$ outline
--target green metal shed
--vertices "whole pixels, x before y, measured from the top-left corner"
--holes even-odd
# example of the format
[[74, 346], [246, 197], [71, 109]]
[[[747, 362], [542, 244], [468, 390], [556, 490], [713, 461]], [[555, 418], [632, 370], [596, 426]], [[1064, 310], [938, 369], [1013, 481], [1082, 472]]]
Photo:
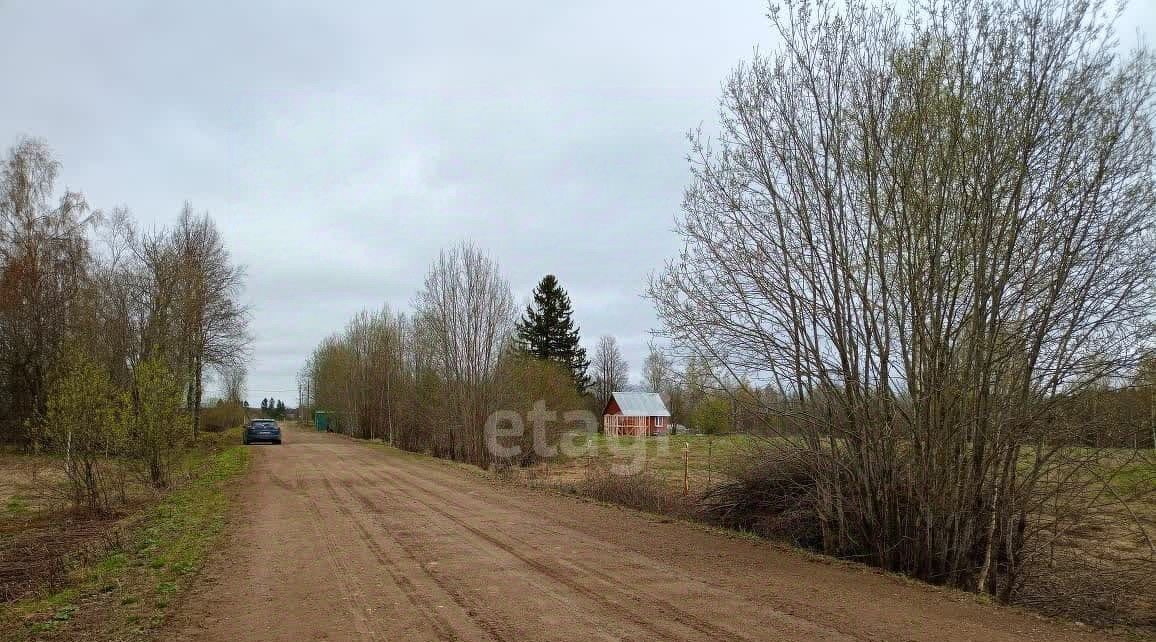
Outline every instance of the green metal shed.
[[314, 421], [316, 432], [328, 432], [330, 425], [330, 413], [327, 411], [314, 411]]

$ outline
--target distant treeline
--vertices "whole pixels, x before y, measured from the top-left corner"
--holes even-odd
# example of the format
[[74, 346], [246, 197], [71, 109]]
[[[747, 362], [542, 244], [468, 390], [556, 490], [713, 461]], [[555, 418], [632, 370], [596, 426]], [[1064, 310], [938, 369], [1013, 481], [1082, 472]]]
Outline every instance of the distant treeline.
[[516, 340], [516, 312], [510, 288], [494, 261], [470, 245], [464, 245], [443, 252], [431, 267], [411, 313], [390, 311], [363, 312], [349, 322], [344, 332], [328, 338], [317, 347], [300, 374], [303, 408], [328, 410], [333, 428], [359, 437], [387, 439], [399, 447], [486, 466], [493, 460], [484, 442], [484, 424], [491, 413], [502, 408], [527, 413], [535, 400], [542, 399], [553, 409], [585, 408], [588, 404], [568, 364], [532, 357]]

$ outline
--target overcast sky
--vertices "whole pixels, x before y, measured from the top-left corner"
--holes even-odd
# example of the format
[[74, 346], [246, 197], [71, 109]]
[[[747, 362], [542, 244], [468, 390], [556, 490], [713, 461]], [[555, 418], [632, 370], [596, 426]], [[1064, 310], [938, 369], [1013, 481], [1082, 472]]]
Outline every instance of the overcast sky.
[[[252, 308], [255, 339], [249, 379], [250, 403], [272, 395], [294, 404], [296, 372], [313, 347], [362, 308], [408, 308], [438, 250], [468, 239], [497, 259], [521, 304], [542, 274], [555, 273], [570, 293], [588, 350], [602, 334], [616, 335], [637, 378], [655, 317], [641, 295], [647, 276], [680, 246], [671, 229], [687, 179], [685, 131], [714, 121], [721, 80], [758, 45], [772, 46], [764, 0], [554, 1], [293, 2], [288, 0], [227, 2], [0, 0], [0, 145], [8, 147], [25, 134], [46, 138], [63, 165], [62, 180], [100, 209], [126, 205], [145, 226], [171, 224], [186, 199], [216, 220], [236, 260], [249, 270], [245, 300]], [[1150, 0], [1139, 0], [1120, 26], [1130, 41], [1141, 30], [1149, 43], [1156, 32], [1156, 10]]]

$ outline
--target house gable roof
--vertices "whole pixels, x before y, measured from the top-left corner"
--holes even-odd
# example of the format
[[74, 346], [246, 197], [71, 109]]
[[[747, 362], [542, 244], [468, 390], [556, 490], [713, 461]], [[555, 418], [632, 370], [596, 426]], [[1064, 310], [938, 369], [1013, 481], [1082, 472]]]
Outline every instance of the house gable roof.
[[658, 393], [648, 392], [613, 392], [612, 397], [617, 403], [622, 414], [628, 416], [669, 417], [670, 413]]

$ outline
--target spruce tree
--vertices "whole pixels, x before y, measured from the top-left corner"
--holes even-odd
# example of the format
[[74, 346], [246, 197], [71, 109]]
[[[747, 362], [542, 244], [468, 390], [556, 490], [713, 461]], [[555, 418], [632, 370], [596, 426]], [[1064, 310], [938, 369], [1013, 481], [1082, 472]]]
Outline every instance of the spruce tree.
[[570, 298], [553, 274], [548, 274], [542, 278], [533, 293], [533, 300], [520, 320], [516, 324], [517, 338], [522, 349], [535, 358], [554, 361], [562, 364], [570, 371], [578, 390], [584, 392], [590, 384], [587, 372], [589, 365], [585, 350], [580, 344], [579, 329], [574, 323]]

